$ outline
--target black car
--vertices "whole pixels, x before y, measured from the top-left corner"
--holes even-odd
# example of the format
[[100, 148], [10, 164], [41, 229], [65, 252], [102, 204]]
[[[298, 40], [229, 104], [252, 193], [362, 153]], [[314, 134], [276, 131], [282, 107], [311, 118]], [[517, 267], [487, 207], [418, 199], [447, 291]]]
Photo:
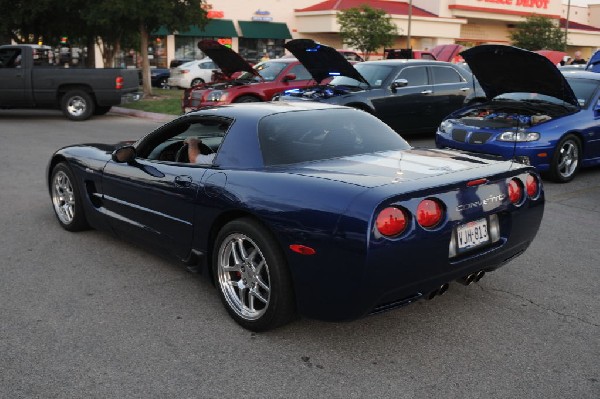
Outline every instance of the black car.
[[464, 106], [485, 99], [484, 93], [468, 71], [459, 66], [447, 62], [423, 60], [392, 60], [368, 61], [352, 65], [333, 48], [319, 44], [309, 39], [297, 39], [286, 43], [285, 47], [306, 67], [316, 81], [321, 82], [334, 76], [330, 83], [303, 89], [289, 90], [280, 94], [277, 99], [281, 101], [308, 100], [355, 107], [370, 112], [391, 126], [395, 131], [404, 133], [419, 132], [434, 132], [439, 124], [446, 115]]
[[170, 70], [165, 68], [154, 68], [150, 70], [151, 76], [151, 85], [154, 87], [162, 88], [164, 89], [169, 88], [168, 83], [168, 79], [170, 76]]

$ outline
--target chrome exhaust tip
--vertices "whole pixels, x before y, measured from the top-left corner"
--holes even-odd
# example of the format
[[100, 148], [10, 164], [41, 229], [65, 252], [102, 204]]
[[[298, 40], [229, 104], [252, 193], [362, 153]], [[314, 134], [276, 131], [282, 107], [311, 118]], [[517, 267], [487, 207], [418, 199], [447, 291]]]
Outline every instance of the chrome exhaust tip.
[[440, 287], [438, 291], [438, 295], [440, 296], [447, 292], [449, 288], [449, 284], [447, 282]]
[[475, 276], [473, 282], [477, 282], [481, 280], [484, 276], [486, 274], [485, 271], [479, 271]]
[[430, 300], [436, 297], [437, 296], [443, 295], [448, 289], [450, 284], [446, 283], [442, 285], [439, 288], [434, 290], [429, 293], [426, 297], [427, 300]]
[[469, 285], [473, 282], [476, 277], [476, 273], [473, 273], [456, 280], [460, 283], [464, 285]]

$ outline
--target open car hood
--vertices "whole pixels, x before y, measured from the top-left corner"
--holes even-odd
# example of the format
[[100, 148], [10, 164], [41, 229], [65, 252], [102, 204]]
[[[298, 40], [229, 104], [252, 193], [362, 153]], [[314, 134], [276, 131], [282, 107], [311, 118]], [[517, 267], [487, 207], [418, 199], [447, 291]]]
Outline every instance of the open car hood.
[[600, 72], [600, 50], [597, 50], [591, 57], [587, 65], [586, 66], [586, 70], [594, 72]]
[[254, 75], [259, 76], [257, 71], [245, 60], [237, 53], [231, 49], [221, 44], [214, 40], [202, 40], [198, 42], [198, 48], [214, 61], [225, 75], [229, 77], [234, 73], [243, 71], [248, 72]]
[[447, 44], [443, 45], [438, 45], [431, 49], [431, 53], [435, 56], [436, 60], [441, 61], [452, 62], [453, 60], [464, 48], [462, 45], [454, 44]]
[[578, 106], [578, 101], [572, 89], [562, 74], [552, 62], [545, 56], [526, 50], [515, 47], [503, 45], [479, 45], [460, 53], [479, 82], [486, 95], [490, 99], [504, 93], [522, 92], [527, 93], [536, 93], [554, 97], [572, 105]]
[[284, 47], [294, 55], [304, 66], [315, 80], [320, 83], [323, 80], [330, 77], [339, 75], [346, 76], [369, 85], [367, 81], [346, 59], [343, 55], [333, 48], [317, 43], [310, 39], [295, 39], [286, 43]]
[[556, 65], [563, 61], [565, 56], [567, 56], [567, 53], [562, 51], [552, 50], [538, 50], [533, 52], [544, 56], [550, 60], [554, 65]]

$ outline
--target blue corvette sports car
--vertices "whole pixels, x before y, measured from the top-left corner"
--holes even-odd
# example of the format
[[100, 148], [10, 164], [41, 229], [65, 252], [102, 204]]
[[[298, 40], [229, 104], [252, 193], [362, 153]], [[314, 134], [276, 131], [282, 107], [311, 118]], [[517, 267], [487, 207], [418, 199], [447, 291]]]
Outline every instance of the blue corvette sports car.
[[461, 53], [484, 90], [489, 101], [459, 110], [446, 117], [437, 130], [436, 143], [437, 148], [454, 148], [473, 152], [493, 154], [534, 166], [541, 172], [546, 172], [551, 179], [558, 182], [567, 182], [573, 179], [579, 167], [600, 165], [600, 73], [580, 71], [560, 71], [544, 56], [514, 47], [495, 45], [483, 45], [472, 48]]
[[[227, 312], [242, 326], [253, 331], [265, 331], [288, 322], [297, 314], [325, 320], [349, 320], [405, 305], [422, 298], [432, 298], [446, 291], [452, 281], [471, 283], [523, 253], [534, 239], [543, 216], [544, 192], [536, 168], [510, 161], [467, 155], [451, 150], [414, 149], [388, 126], [365, 111], [323, 103], [272, 103], [235, 104], [188, 113], [154, 131], [134, 143], [74, 145], [58, 150], [50, 160], [47, 173], [49, 192], [59, 224], [69, 232], [91, 227], [111, 231], [122, 237], [162, 250], [187, 263], [194, 263], [213, 280]], [[199, 138], [200, 163], [190, 163], [188, 143], [197, 143], [187, 138]]]

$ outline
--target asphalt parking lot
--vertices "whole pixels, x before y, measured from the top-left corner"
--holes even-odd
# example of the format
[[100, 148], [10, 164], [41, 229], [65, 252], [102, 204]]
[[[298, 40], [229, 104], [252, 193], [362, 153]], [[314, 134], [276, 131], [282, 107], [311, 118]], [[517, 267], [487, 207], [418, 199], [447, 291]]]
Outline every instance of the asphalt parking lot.
[[[469, 287], [453, 283], [448, 293], [432, 301], [421, 301], [411, 306], [348, 323], [331, 323], [302, 319], [272, 332], [257, 334], [242, 329], [229, 318], [207, 278], [189, 272], [178, 263], [98, 231], [69, 234], [55, 220], [44, 178], [46, 164], [52, 152], [64, 145], [86, 142], [114, 142], [138, 137], [161, 124], [156, 121], [111, 114], [84, 122], [71, 122], [55, 111], [0, 111], [0, 216], [3, 227], [0, 238], [0, 398], [197, 398], [201, 397], [288, 398], [324, 397], [339, 398], [600, 398], [600, 246], [598, 242], [600, 219], [600, 167], [584, 171], [569, 185], [546, 183], [547, 208], [536, 240], [524, 255]], [[433, 146], [433, 137], [407, 137], [413, 146]]]

